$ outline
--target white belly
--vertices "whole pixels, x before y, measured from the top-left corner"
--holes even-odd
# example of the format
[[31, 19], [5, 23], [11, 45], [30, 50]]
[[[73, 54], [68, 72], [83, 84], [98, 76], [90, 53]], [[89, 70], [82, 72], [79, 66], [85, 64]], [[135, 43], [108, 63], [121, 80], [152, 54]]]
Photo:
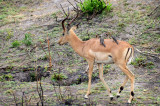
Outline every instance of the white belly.
[[113, 59], [110, 53], [102, 52], [93, 52], [92, 50], [88, 51], [91, 52], [89, 53], [93, 55], [95, 59], [95, 63], [99, 63], [110, 64], [114, 63]]
[[108, 57], [108, 59], [106, 60], [95, 60], [95, 63], [99, 63], [108, 64], [113, 64], [114, 62], [112, 58], [113, 57]]

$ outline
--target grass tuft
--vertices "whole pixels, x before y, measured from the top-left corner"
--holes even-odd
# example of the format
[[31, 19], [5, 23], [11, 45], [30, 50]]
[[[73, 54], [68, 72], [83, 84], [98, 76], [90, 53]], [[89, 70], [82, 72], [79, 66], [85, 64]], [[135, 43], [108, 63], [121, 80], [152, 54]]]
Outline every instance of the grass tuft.
[[153, 62], [148, 62], [146, 57], [144, 56], [140, 56], [136, 58], [131, 64], [135, 66], [136, 67], [145, 67], [149, 69], [151, 69], [155, 68], [155, 66]]
[[29, 33], [27, 33], [26, 32], [25, 37], [22, 42], [27, 46], [33, 45], [32, 44], [32, 40], [31, 35], [33, 34]]
[[61, 73], [55, 73], [51, 76], [51, 80], [54, 81], [62, 81], [63, 79], [67, 79], [67, 76]]
[[21, 45], [20, 41], [16, 40], [12, 42], [12, 46], [13, 48], [18, 47]]
[[7, 80], [8, 81], [13, 79], [13, 76], [10, 74], [6, 74], [8, 75], [4, 75], [0, 76], [0, 81], [6, 81]]

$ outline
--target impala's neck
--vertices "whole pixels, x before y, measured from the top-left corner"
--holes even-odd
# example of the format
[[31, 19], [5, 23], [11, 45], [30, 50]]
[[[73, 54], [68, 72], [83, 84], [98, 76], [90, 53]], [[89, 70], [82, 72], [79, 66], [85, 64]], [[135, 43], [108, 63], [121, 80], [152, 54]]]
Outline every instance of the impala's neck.
[[78, 38], [74, 32], [72, 28], [69, 32], [70, 33], [69, 36], [69, 41], [68, 41], [71, 46], [74, 50], [75, 52], [81, 56], [83, 56], [83, 51], [82, 50], [85, 42]]

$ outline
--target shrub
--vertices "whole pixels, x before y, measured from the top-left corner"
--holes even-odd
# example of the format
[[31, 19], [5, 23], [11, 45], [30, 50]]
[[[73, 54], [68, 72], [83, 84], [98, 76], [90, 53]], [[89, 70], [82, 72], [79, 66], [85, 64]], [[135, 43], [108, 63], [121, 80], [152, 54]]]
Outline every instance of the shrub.
[[12, 31], [9, 29], [7, 29], [6, 32], [7, 32], [7, 36], [4, 38], [7, 40], [11, 39], [13, 36], [13, 31]]
[[39, 59], [43, 60], [47, 60], [48, 59], [48, 55], [45, 55]]
[[85, 41], [89, 40], [91, 38], [88, 36], [83, 36], [82, 40]]
[[37, 77], [35, 72], [32, 72], [28, 75], [30, 75], [30, 78], [31, 82], [36, 81], [36, 79]]
[[3, 76], [0, 76], [0, 81], [4, 81], [4, 80]]
[[109, 3], [106, 7], [106, 3], [102, 0], [84, 0], [84, 2], [79, 4], [79, 8], [80, 6], [81, 11], [85, 12], [89, 14], [93, 14], [94, 10], [97, 14], [97, 12], [102, 11], [106, 8], [108, 12], [109, 10], [110, 12], [112, 4]]
[[147, 64], [146, 62], [146, 66], [148, 69], [152, 69], [156, 67], [155, 66], [153, 62], [148, 62]]
[[8, 75], [4, 75], [0, 76], [0, 81], [3, 81], [8, 80], [6, 81], [11, 80], [13, 79], [13, 76], [10, 74], [6, 74]]
[[6, 74], [8, 75], [5, 75], [5, 79], [8, 80], [14, 79], [12, 78], [14, 77], [10, 74]]
[[13, 94], [14, 91], [11, 89], [6, 90], [4, 93], [7, 94]]
[[136, 58], [134, 62], [130, 63], [133, 65], [137, 67], [141, 67], [141, 66], [145, 67], [146, 63], [145, 63], [147, 60], [147, 58], [143, 56], [140, 56]]
[[112, 7], [111, 8], [112, 4], [110, 3], [108, 3], [107, 7], [106, 5], [106, 9], [109, 13], [111, 11]]
[[27, 33], [26, 32], [25, 37], [22, 42], [27, 46], [33, 45], [32, 44], [32, 40], [31, 35], [33, 34], [29, 33]]
[[20, 41], [16, 40], [12, 42], [12, 46], [13, 48], [21, 46], [20, 45]]
[[67, 76], [61, 73], [55, 73], [51, 76], [51, 80], [54, 81], [62, 81], [63, 79], [67, 79]]

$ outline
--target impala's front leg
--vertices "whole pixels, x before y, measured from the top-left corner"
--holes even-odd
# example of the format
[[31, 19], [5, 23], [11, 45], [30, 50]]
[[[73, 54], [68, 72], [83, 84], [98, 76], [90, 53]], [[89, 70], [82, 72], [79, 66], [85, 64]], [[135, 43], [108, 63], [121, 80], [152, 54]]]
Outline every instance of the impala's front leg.
[[89, 93], [90, 95], [91, 84], [92, 74], [93, 70], [93, 66], [94, 62], [93, 61], [89, 61], [88, 63], [89, 65], [88, 78], [88, 88], [87, 92], [85, 96], [85, 98], [88, 98]]
[[110, 89], [106, 83], [103, 77], [103, 64], [98, 64], [99, 71], [99, 75], [100, 79], [107, 90], [109, 94], [110, 98], [110, 100], [113, 100], [113, 96]]
[[89, 65], [88, 65], [85, 71], [85, 73], [87, 73], [89, 68]]

